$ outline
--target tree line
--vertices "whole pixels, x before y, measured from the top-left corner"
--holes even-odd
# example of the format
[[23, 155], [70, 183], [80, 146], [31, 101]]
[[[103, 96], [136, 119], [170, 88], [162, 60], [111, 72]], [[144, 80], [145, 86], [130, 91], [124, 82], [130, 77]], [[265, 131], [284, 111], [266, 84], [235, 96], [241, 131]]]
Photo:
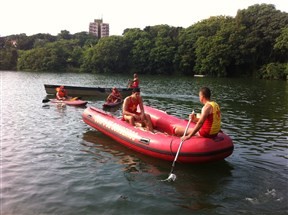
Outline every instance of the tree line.
[[125, 29], [121, 36], [111, 36], [98, 39], [86, 32], [71, 34], [66, 30], [61, 31], [56, 37], [49, 34], [38, 34], [30, 36], [23, 34], [0, 37], [0, 70], [43, 71], [61, 72], [65, 71], [95, 73], [132, 73], [137, 72], [141, 74], [180, 74], [191, 75], [198, 74], [221, 77], [252, 76], [267, 79], [287, 79], [288, 75], [288, 13], [277, 10], [273, 4], [256, 4], [238, 11], [235, 17], [225, 16], [211, 17], [194, 24], [187, 28], [164, 25], [148, 26], [142, 30], [138, 28]]

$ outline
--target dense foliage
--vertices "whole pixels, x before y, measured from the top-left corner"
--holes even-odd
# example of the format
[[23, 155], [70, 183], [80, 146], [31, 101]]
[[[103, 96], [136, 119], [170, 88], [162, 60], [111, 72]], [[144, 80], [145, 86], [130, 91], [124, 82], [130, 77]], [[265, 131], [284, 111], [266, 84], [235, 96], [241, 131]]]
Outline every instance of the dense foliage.
[[142, 30], [137, 28], [124, 30], [123, 35], [106, 37], [99, 40], [85, 32], [81, 32], [73, 35], [65, 30], [54, 36], [47, 34], [37, 34], [29, 37], [24, 34], [0, 37], [0, 70], [52, 71], [72, 71], [100, 73], [132, 73], [136, 71], [143, 74], [184, 74], [189, 75], [200, 74], [212, 76], [255, 76], [268, 79], [286, 79], [288, 75], [288, 13], [277, 10], [274, 5], [266, 4], [257, 4], [238, 11], [235, 17], [217, 16], [203, 20], [187, 28], [173, 27], [165, 25], [148, 26]]

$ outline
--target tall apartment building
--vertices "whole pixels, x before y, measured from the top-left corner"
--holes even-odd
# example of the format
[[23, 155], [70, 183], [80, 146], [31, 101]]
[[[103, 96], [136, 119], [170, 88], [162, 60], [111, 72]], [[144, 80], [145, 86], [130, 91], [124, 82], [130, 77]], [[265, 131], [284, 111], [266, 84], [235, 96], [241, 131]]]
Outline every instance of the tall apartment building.
[[99, 38], [105, 37], [109, 36], [109, 24], [107, 23], [103, 23], [103, 20], [101, 19], [95, 19], [93, 23], [92, 21], [89, 26], [89, 33], [90, 33], [95, 36]]

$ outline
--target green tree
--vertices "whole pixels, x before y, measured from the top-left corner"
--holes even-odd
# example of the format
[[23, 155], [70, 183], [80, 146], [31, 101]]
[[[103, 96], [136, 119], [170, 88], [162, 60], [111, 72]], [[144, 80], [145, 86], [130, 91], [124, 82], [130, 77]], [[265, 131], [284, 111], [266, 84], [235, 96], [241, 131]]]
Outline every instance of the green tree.
[[94, 46], [85, 50], [83, 58], [83, 63], [81, 67], [81, 71], [89, 72], [102, 73], [120, 73], [124, 72], [127, 68], [127, 64], [126, 59], [129, 54], [124, 42], [123, 37], [119, 36], [111, 36], [109, 37], [105, 37], [100, 39], [98, 43]]
[[138, 28], [133, 28], [135, 29], [125, 29], [123, 35], [124, 41], [126, 44], [127, 48], [129, 51], [129, 55], [127, 56], [127, 60], [129, 68], [129, 71], [133, 73], [135, 72], [140, 73], [148, 73], [151, 71], [150, 68], [150, 60], [149, 56], [152, 48], [152, 43], [147, 32], [143, 31]]
[[239, 10], [235, 18], [237, 24], [245, 27], [242, 33], [244, 39], [241, 46], [239, 47], [241, 52], [242, 58], [246, 68], [252, 71], [256, 71], [262, 65], [271, 61], [271, 56], [273, 51], [273, 47], [276, 39], [281, 33], [281, 29], [288, 26], [288, 15], [287, 13], [276, 10], [275, 6], [270, 4], [257, 4], [246, 8], [248, 9]]
[[[187, 28], [182, 30], [179, 35], [179, 44], [177, 52], [175, 56], [175, 62], [177, 67], [181, 73], [187, 74], [194, 75], [195, 71], [198, 73], [206, 73], [206, 71], [209, 71], [208, 66], [206, 69], [205, 63], [207, 60], [206, 55], [209, 50], [204, 47], [205, 43], [205, 38], [209, 38], [216, 35], [217, 32], [221, 29], [223, 29], [223, 22], [227, 19], [231, 20], [232, 19], [224, 16], [215, 16], [201, 21]], [[196, 66], [196, 53], [197, 51], [198, 58]], [[210, 43], [208, 39], [206, 40]], [[197, 48], [199, 49], [196, 51]], [[210, 45], [206, 44], [208, 46]]]
[[3, 49], [4, 48], [0, 49], [0, 70], [15, 70], [17, 62], [18, 54], [17, 50], [14, 48], [9, 48]]
[[280, 62], [288, 62], [288, 27], [284, 28], [283, 28], [281, 33], [279, 37], [276, 39], [273, 49], [274, 47], [274, 54], [276, 59]]
[[98, 38], [93, 35], [89, 34], [87, 34], [89, 33], [84, 31], [82, 32], [77, 33], [73, 35], [70, 36], [74, 39], [77, 40], [78, 40], [78, 45], [82, 47], [86, 46], [90, 47], [96, 44], [97, 44], [98, 40]]
[[[227, 76], [229, 72], [229, 68], [233, 62], [234, 64], [236, 60], [233, 60], [233, 56], [236, 56], [235, 49], [233, 49], [235, 40], [234, 33], [238, 31], [235, 28], [234, 18], [230, 17], [218, 16], [220, 17], [213, 17], [205, 21], [205, 24], [208, 24], [208, 26], [213, 26], [214, 30], [209, 32], [211, 35], [208, 36], [207, 31], [201, 31], [205, 34], [198, 38], [194, 45], [195, 49], [195, 57], [196, 57], [194, 70], [198, 73], [201, 74], [213, 76]], [[204, 25], [202, 29], [205, 29]]]
[[72, 68], [79, 67], [81, 63], [81, 59], [82, 51], [78, 45], [76, 40], [61, 40], [52, 43], [48, 43], [43, 47], [36, 48], [29, 50], [20, 52], [20, 56], [18, 62], [17, 68], [20, 70], [37, 71], [67, 71]]
[[178, 41], [177, 39], [179, 34], [180, 28], [171, 27], [167, 25], [161, 25], [159, 26], [155, 26], [150, 28], [149, 31], [154, 38], [154, 46], [151, 50], [150, 55], [150, 66], [153, 74], [171, 74], [173, 73], [175, 68], [174, 66], [174, 62], [175, 56], [178, 46]]
[[57, 35], [57, 39], [59, 40], [63, 39], [61, 40], [68, 40], [72, 39], [72, 36], [69, 31], [65, 30], [61, 30], [61, 32]]
[[263, 65], [259, 71], [259, 77], [265, 79], [284, 79], [284, 80], [288, 78], [288, 63], [268, 63], [270, 64]]

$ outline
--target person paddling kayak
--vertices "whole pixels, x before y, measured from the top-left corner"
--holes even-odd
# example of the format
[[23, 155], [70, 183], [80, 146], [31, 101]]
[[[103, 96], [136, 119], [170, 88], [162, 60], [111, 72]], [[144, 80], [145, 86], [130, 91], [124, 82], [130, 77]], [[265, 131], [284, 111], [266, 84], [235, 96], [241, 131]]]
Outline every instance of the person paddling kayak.
[[56, 96], [57, 100], [66, 100], [68, 97], [66, 90], [66, 88], [65, 90], [63, 85], [61, 86], [56, 88], [56, 93], [57, 91]]
[[106, 103], [116, 103], [121, 101], [122, 99], [122, 97], [120, 93], [116, 87], [114, 87], [113, 86], [112, 91], [108, 97], [107, 96]]

